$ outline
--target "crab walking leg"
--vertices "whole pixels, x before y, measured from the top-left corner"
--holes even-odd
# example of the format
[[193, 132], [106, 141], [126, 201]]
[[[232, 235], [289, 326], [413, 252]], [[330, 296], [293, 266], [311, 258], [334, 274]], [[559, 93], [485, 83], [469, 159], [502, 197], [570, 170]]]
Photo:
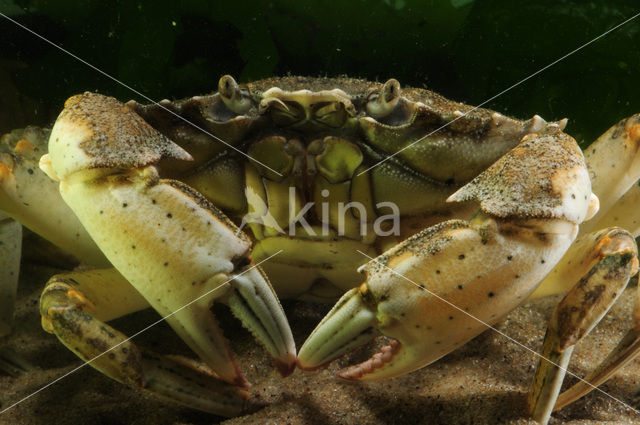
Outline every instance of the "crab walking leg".
[[52, 130], [48, 154], [41, 159], [41, 166], [51, 177], [60, 181], [60, 193], [109, 260], [167, 321], [186, 343], [225, 381], [241, 386], [249, 385], [236, 365], [227, 341], [209, 308], [215, 300], [226, 302], [243, 322], [265, 346], [284, 375], [290, 373], [295, 366], [295, 348], [292, 335], [282, 308], [268, 280], [252, 265], [249, 257], [251, 242], [230, 220], [193, 189], [177, 181], [160, 179], [154, 164], [163, 157], [190, 160], [188, 153], [159, 133], [127, 107], [112, 98], [88, 93], [68, 99]]
[[240, 412], [248, 395], [245, 391], [218, 379], [215, 375], [202, 365], [193, 364], [177, 356], [160, 356], [139, 348], [123, 334], [105, 322], [148, 307], [148, 303], [116, 269], [101, 269], [57, 275], [50, 279], [41, 297], [40, 307], [43, 327], [46, 331], [55, 334], [60, 341], [84, 361], [111, 378], [128, 385], [139, 387], [183, 405], [221, 415], [234, 416]]
[[555, 406], [553, 408], [554, 411], [562, 408], [570, 404], [588, 393], [598, 386], [605, 382], [619, 370], [635, 359], [640, 351], [640, 310], [639, 303], [640, 297], [638, 294], [633, 313], [635, 326], [629, 330], [617, 345], [602, 362], [598, 367], [585, 376], [583, 380], [578, 382], [558, 396]]
[[[630, 277], [638, 271], [637, 250], [634, 239], [622, 229], [612, 229], [609, 233], [618, 233], [616, 242], [608, 252], [601, 252], [597, 262], [585, 275], [578, 274], [579, 268], [571, 281], [576, 283], [556, 308], [549, 322], [540, 360], [529, 398], [529, 406], [533, 417], [541, 424], [547, 423], [556, 402], [574, 346], [599, 322], [624, 290]], [[585, 389], [583, 395], [594, 388], [584, 382], [580, 385]]]
[[[640, 177], [640, 114], [636, 114], [619, 122], [608, 130], [586, 149], [584, 155], [589, 171], [593, 191], [598, 197], [600, 201], [600, 209], [593, 219], [581, 225], [580, 235], [604, 227], [602, 220], [609, 212], [616, 203], [636, 182]], [[612, 223], [614, 225], [625, 227], [620, 224]], [[638, 215], [634, 213], [634, 217]]]
[[[634, 325], [625, 335], [617, 345], [602, 362], [599, 366], [585, 376], [583, 380], [579, 381], [560, 395], [557, 400], [552, 410], [557, 410], [582, 397], [607, 380], [637, 356], [640, 352], [640, 293], [636, 298], [633, 314]], [[620, 250], [606, 254], [621, 257], [620, 266], [622, 266], [622, 261], [629, 256], [633, 257], [626, 266], [627, 270], [612, 269], [606, 276], [618, 278], [623, 282], [626, 276], [632, 276], [637, 270], [637, 249], [634, 238], [628, 235], [626, 245], [620, 244]], [[611, 260], [615, 266], [615, 260]]]
[[18, 279], [20, 260], [22, 231], [19, 223], [0, 213], [0, 338], [11, 333], [16, 292]]
[[61, 197], [55, 182], [39, 169], [39, 160], [41, 155], [46, 152], [49, 131], [34, 127], [28, 127], [23, 130], [15, 130], [3, 136], [0, 140], [0, 211], [4, 212], [38, 234], [74, 256], [83, 263], [98, 267], [109, 267], [109, 263]]
[[[0, 212], [0, 339], [11, 333], [14, 317], [14, 308], [18, 281], [21, 253], [22, 225]], [[31, 370], [33, 366], [17, 354], [6, 348], [0, 348], [0, 369], [11, 375], [18, 376], [21, 372]]]
[[638, 206], [640, 206], [640, 180], [638, 180], [610, 209], [606, 214], [602, 215], [593, 228], [602, 229], [614, 226], [618, 226], [627, 230], [635, 237], [640, 236], [640, 214], [638, 214]]
[[[640, 166], [637, 153], [640, 140], [640, 116], [636, 115], [621, 121], [610, 129], [588, 148], [585, 155], [593, 185], [593, 192], [598, 193], [601, 201], [600, 210], [593, 219], [581, 226], [581, 231], [577, 241], [567, 252], [561, 261], [534, 292], [532, 298], [570, 291], [579, 279], [594, 279], [594, 273], [602, 267], [611, 267], [611, 272], [604, 274], [609, 278], [601, 281], [602, 287], [624, 286], [637, 269], [637, 248], [634, 238], [640, 234], [640, 221], [637, 210], [640, 200], [640, 187], [637, 180], [640, 176]], [[640, 353], [639, 309], [637, 304], [634, 310], [635, 327], [630, 330], [601, 364], [573, 386], [558, 396], [573, 347], [579, 337], [566, 346], [566, 340], [560, 341], [556, 329], [550, 326], [543, 348], [544, 354], [562, 367], [558, 368], [543, 360], [539, 366], [530, 401], [531, 409], [541, 422], [547, 421], [552, 410], [557, 410], [582, 397], [604, 382]], [[575, 323], [565, 321], [562, 329], [567, 339], [572, 331], [584, 332], [585, 323], [574, 329]], [[594, 325], [602, 318], [590, 311], [588, 315]], [[584, 233], [593, 228], [606, 230], [593, 233]], [[609, 305], [603, 307], [594, 304], [591, 308], [604, 308], [608, 311]], [[635, 258], [623, 264], [630, 254]], [[558, 348], [563, 343], [567, 348]], [[579, 306], [583, 311], [587, 307]]]
[[578, 224], [596, 212], [598, 199], [592, 196], [584, 159], [572, 138], [559, 132], [526, 136], [520, 144], [470, 183], [451, 196], [452, 201], [476, 200], [482, 209], [469, 222], [458, 220], [447, 221], [418, 233], [362, 267], [367, 279], [362, 286], [347, 293], [314, 331], [300, 350], [298, 362], [302, 369], [313, 369], [327, 363], [347, 350], [372, 338], [374, 328], [396, 341], [362, 364], [350, 367], [340, 372], [341, 377], [357, 380], [381, 379], [406, 373], [431, 363], [485, 330], [526, 299], [572, 243], [578, 231]]
[[555, 294], [565, 294], [573, 288], [578, 280], [590, 273], [598, 263], [609, 256], [636, 251], [634, 236], [625, 229], [617, 227], [612, 227], [578, 237], [574, 244], [567, 251], [562, 260], [546, 277], [531, 296], [531, 298], [537, 298]]

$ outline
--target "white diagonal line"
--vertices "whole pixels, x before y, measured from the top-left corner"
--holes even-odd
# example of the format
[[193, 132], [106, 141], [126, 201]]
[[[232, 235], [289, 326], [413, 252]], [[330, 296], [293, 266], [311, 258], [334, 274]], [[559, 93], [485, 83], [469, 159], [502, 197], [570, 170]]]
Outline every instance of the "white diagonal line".
[[557, 367], [561, 370], [583, 382], [589, 386], [621, 404], [635, 413], [640, 415], [640, 412], [623, 401], [613, 396], [601, 389], [595, 386], [567, 369], [562, 367], [546, 357], [516, 340], [508, 335], [477, 317], [473, 315], [442, 297], [432, 291], [425, 285], [421, 285], [415, 282], [411, 279], [392, 269], [383, 264], [376, 259], [359, 250], [355, 250], [377, 264], [387, 269], [393, 273], [418, 287], [422, 290], [426, 291], [431, 295], [450, 306], [480, 323], [490, 329], [496, 332], [510, 341]]
[[244, 156], [266, 168], [280, 176], [282, 176], [282, 174], [260, 161], [254, 158], [232, 145], [176, 113], [150, 98], [142, 93], [88, 62], [69, 51], [47, 39], [29, 28], [12, 19], [6, 15], [0, 12], [0, 16], [1, 16], [56, 48], [91, 68], [97, 72], [119, 84], [141, 97], [157, 106], [211, 137]]
[[526, 77], [472, 108], [468, 111], [456, 117], [456, 118], [414, 141], [406, 146], [376, 163], [358, 174], [356, 175], [359, 176], [365, 173], [390, 159], [419, 142], [439, 131], [442, 129], [447, 127], [459, 119], [466, 116], [474, 111], [537, 75], [589, 45], [636, 18], [640, 16], [640, 12], [613, 27], [591, 40], [578, 47], [540, 69]]
[[210, 294], [237, 277], [243, 275], [256, 267], [284, 251], [280, 250], [240, 273], [232, 276], [231, 278], [203, 294], [169, 314], [161, 318], [120, 342], [61, 376], [57, 378], [30, 394], [0, 411], [0, 414], [2, 414], [54, 384], [70, 375], [108, 353], [126, 342], [127, 342], [182, 310], [206, 296]]

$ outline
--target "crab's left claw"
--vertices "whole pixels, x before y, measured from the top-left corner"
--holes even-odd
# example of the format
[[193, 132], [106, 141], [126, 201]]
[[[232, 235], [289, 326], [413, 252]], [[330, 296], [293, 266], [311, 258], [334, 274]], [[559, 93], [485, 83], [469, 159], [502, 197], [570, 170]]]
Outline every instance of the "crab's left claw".
[[[368, 293], [366, 284], [347, 292], [321, 322], [305, 343], [299, 354], [298, 365], [301, 369], [314, 370], [330, 362], [334, 359], [371, 340], [378, 334], [376, 314], [377, 307]], [[380, 374], [381, 366], [388, 365], [399, 349], [399, 344], [395, 341], [390, 345], [384, 347], [380, 353], [376, 354], [369, 360], [361, 365], [344, 370], [339, 373], [342, 377], [354, 379], [359, 378], [366, 373], [370, 373], [369, 377]], [[399, 359], [395, 359], [394, 365], [400, 364]], [[387, 366], [384, 370], [389, 371], [391, 366]], [[405, 349], [402, 354], [407, 354]]]
[[[344, 295], [299, 350], [298, 365], [303, 369], [316, 369], [348, 351], [374, 338], [378, 332], [394, 340], [365, 362], [342, 370], [338, 375], [349, 380], [375, 380], [398, 376], [428, 365], [466, 342], [500, 319], [527, 297], [537, 282], [549, 269], [547, 262], [555, 262], [570, 243], [575, 230], [569, 223], [558, 223], [546, 231], [543, 226], [530, 228], [523, 232], [480, 212], [471, 222], [456, 220], [445, 222], [417, 234], [363, 266], [367, 278], [364, 284]], [[547, 233], [557, 247], [548, 250], [547, 241], [536, 240], [534, 234]]]
[[[300, 349], [297, 363], [302, 370], [318, 368], [344, 353], [374, 338], [378, 332], [392, 339], [391, 343], [365, 362], [342, 370], [338, 375], [349, 380], [375, 380], [402, 375], [427, 365], [462, 345], [499, 320], [526, 298], [549, 268], [547, 262], [556, 263], [578, 230], [569, 223], [559, 222], [550, 227], [529, 221], [527, 230], [517, 230], [509, 224], [480, 213], [470, 222], [455, 220], [445, 222], [417, 234], [363, 266], [367, 278], [364, 284], [344, 295], [318, 326]], [[544, 242], [533, 235], [546, 234]]]
[[343, 369], [339, 374], [346, 379], [369, 380], [397, 376], [423, 367], [457, 348], [495, 323], [526, 299], [540, 281], [560, 259], [576, 237], [578, 224], [596, 211], [597, 200], [591, 193], [588, 174], [582, 155], [573, 139], [557, 130], [544, 134], [526, 136], [521, 143], [479, 176], [449, 198], [457, 201], [474, 200], [480, 203], [480, 211], [469, 221], [451, 220], [421, 231], [363, 266], [367, 281], [362, 286], [345, 294], [300, 349], [298, 365], [305, 370], [322, 366], [348, 350], [373, 338], [376, 330], [395, 341], [363, 363]]

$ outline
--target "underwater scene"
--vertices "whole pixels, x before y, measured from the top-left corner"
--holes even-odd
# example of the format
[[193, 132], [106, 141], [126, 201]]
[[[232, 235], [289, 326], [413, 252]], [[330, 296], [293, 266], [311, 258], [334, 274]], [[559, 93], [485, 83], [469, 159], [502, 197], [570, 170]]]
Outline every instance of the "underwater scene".
[[376, 0], [328, 1], [84, 1], [0, 0], [0, 424], [563, 424], [640, 423], [640, 298], [637, 289], [640, 189], [640, 3], [621, 1]]

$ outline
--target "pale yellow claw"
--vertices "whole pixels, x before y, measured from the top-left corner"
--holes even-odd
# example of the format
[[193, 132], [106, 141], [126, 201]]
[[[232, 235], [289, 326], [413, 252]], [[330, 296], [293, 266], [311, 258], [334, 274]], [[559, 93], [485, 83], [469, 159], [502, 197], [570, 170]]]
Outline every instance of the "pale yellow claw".
[[[577, 234], [577, 226], [588, 213], [591, 202], [590, 186], [583, 158], [574, 141], [567, 136], [556, 134], [526, 137], [521, 144], [449, 199], [462, 201], [470, 199], [478, 201], [482, 210], [469, 222], [458, 220], [447, 221], [418, 233], [363, 266], [366, 280], [360, 289], [347, 292], [300, 349], [298, 362], [301, 367], [311, 369], [326, 363], [351, 348], [373, 338], [375, 330], [397, 341], [360, 365], [343, 370], [340, 375], [348, 379], [373, 380], [397, 376], [425, 366], [458, 347], [496, 322], [528, 297], [542, 279], [560, 259]], [[541, 172], [528, 174], [523, 164], [531, 165], [536, 161], [541, 162], [533, 168]]]
[[[552, 411], [572, 402], [606, 380], [640, 352], [640, 334], [637, 326], [630, 330], [601, 365], [564, 393], [559, 394], [574, 346], [599, 322], [623, 291], [629, 280], [639, 270], [635, 240], [637, 214], [631, 210], [637, 195], [636, 187], [626, 192], [640, 175], [637, 157], [639, 134], [638, 115], [621, 122], [602, 136], [591, 151], [588, 174], [585, 161], [575, 142], [557, 127], [524, 137], [521, 143], [473, 180], [449, 197], [448, 201], [477, 201], [481, 210], [469, 221], [448, 221], [419, 232], [361, 267], [367, 278], [362, 286], [345, 294], [301, 347], [298, 362], [301, 368], [314, 369], [374, 337], [377, 332], [393, 339], [392, 343], [366, 361], [342, 370], [338, 375], [349, 380], [375, 380], [404, 374], [433, 362], [490, 326], [527, 298], [549, 272], [535, 296], [569, 291], [552, 316], [542, 350], [540, 362], [529, 399], [530, 414], [542, 425], [548, 422]], [[589, 235], [582, 230], [579, 242], [572, 244], [578, 233], [578, 225], [592, 217], [598, 226], [619, 221], [627, 224], [633, 235], [623, 228], [611, 227]], [[616, 160], [622, 152], [632, 152], [620, 163]], [[591, 193], [589, 173], [599, 194]], [[611, 160], [617, 165], [610, 176]], [[636, 307], [633, 319], [640, 317]], [[596, 149], [605, 152], [595, 157]]]
[[[114, 99], [86, 92], [68, 100], [51, 133], [49, 153], [40, 163], [47, 172], [60, 180], [60, 194], [111, 263], [210, 368], [218, 378], [238, 387], [248, 387], [249, 383], [236, 365], [228, 343], [210, 310], [213, 302], [220, 301], [228, 304], [232, 311], [266, 348], [282, 374], [289, 375], [295, 367], [296, 350], [286, 317], [270, 283], [258, 265], [250, 260], [251, 240], [220, 211], [195, 190], [176, 180], [161, 179], [154, 164], [162, 158], [191, 159], [189, 154], [151, 127], [134, 112]], [[71, 338], [72, 329], [65, 329], [64, 321], [53, 315], [46, 326], [69, 346], [78, 347], [80, 357], [90, 357], [94, 350], [81, 336]], [[135, 362], [128, 370], [106, 359], [99, 368], [115, 379], [140, 383], [147, 372]], [[165, 376], [144, 386], [166, 396], [171, 392], [171, 381]], [[93, 340], [109, 339], [100, 330], [99, 320], [89, 327], [97, 336]], [[67, 290], [65, 296], [74, 307], [74, 290]], [[50, 309], [43, 309], [43, 317], [48, 317]]]

